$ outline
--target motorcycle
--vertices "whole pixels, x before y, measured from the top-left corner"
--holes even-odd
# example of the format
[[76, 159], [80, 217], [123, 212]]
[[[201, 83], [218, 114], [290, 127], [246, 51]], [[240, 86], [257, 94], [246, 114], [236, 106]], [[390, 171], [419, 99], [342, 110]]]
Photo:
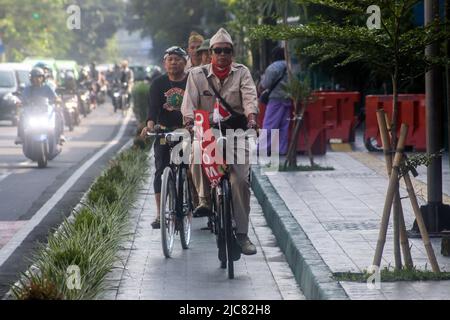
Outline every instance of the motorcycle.
[[128, 83], [124, 82], [121, 86], [121, 108], [124, 113], [128, 110], [130, 106], [129, 102]]
[[112, 102], [114, 109], [115, 114], [117, 111], [117, 109], [122, 109], [122, 97], [121, 99], [122, 91], [120, 86], [118, 83], [114, 83], [112, 87], [112, 94], [111, 99], [112, 97]]
[[100, 106], [106, 102], [106, 98], [108, 90], [108, 88], [106, 84], [101, 85], [100, 83], [99, 86], [99, 90], [97, 94], [97, 101]]
[[56, 131], [56, 115], [55, 107], [49, 104], [47, 99], [43, 101], [31, 104], [25, 107], [23, 113], [24, 138], [23, 147], [23, 152], [26, 157], [33, 161], [37, 162], [39, 168], [43, 168], [47, 167], [48, 161], [52, 160], [61, 152], [61, 148], [58, 143], [59, 137]]
[[68, 127], [69, 131], [73, 131], [75, 126], [79, 125], [81, 121], [80, 118], [80, 113], [78, 107], [79, 104], [77, 95], [69, 94], [63, 95], [65, 94], [61, 94], [62, 104], [65, 123]]
[[79, 113], [83, 115], [86, 119], [87, 115], [91, 112], [91, 102], [90, 93], [89, 89], [84, 86], [80, 86], [79, 90], [78, 91], [78, 105]]

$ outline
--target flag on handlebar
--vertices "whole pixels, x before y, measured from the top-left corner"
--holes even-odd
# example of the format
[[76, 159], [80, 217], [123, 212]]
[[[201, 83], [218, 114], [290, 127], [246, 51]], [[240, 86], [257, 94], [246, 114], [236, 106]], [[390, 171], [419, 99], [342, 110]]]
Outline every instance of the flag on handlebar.
[[219, 122], [228, 120], [231, 116], [231, 113], [220, 103], [219, 99], [216, 98], [216, 101], [214, 105], [213, 118], [214, 123], [219, 123]]

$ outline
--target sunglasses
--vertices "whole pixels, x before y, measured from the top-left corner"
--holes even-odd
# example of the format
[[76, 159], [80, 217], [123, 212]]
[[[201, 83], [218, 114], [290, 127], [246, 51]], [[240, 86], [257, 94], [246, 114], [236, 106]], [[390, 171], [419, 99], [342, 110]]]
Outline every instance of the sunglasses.
[[219, 55], [223, 53], [227, 55], [232, 54], [233, 50], [232, 48], [215, 48], [211, 50], [216, 54]]

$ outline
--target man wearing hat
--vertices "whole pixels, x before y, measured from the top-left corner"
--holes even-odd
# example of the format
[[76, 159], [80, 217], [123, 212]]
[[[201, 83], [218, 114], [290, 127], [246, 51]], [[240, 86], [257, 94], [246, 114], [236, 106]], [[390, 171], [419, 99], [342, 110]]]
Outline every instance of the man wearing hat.
[[[182, 48], [174, 46], [165, 51], [164, 60], [164, 66], [167, 74], [162, 75], [154, 80], [150, 88], [148, 115], [147, 125], [142, 131], [141, 136], [145, 137], [147, 132], [153, 132], [156, 125], [162, 126], [172, 131], [183, 127], [183, 119], [180, 110], [187, 79], [185, 68], [187, 60], [187, 54]], [[157, 208], [157, 216], [151, 226], [155, 229], [160, 229], [160, 219], [159, 215], [160, 209], [161, 185], [161, 178], [164, 170], [170, 163], [170, 148], [165, 144], [161, 144], [161, 140], [157, 139], [154, 144], [155, 164], [155, 168], [154, 189]]]
[[200, 55], [201, 60], [201, 64], [199, 65], [206, 65], [211, 63], [210, 44], [210, 39], [206, 39], [202, 44], [197, 50], [197, 54]]
[[[193, 123], [195, 108], [209, 111], [210, 115], [216, 114], [213, 108], [219, 108], [218, 101], [225, 101], [239, 120], [230, 125], [234, 129], [256, 128], [256, 116], [258, 112], [257, 101], [257, 93], [255, 85], [248, 68], [241, 64], [233, 63], [233, 44], [230, 34], [222, 28], [210, 39], [211, 64], [195, 68], [190, 71], [181, 110], [184, 117], [185, 125], [189, 126]], [[249, 181], [250, 164], [230, 164], [230, 176], [234, 213], [237, 228], [236, 235], [243, 254], [248, 255], [256, 254], [257, 250], [248, 237], [250, 205], [250, 186]], [[234, 153], [240, 156], [245, 154], [245, 159], [248, 159], [248, 146], [239, 146], [235, 148]], [[223, 100], [221, 100], [211, 87], [210, 81], [214, 88]], [[199, 192], [200, 198], [210, 196]], [[210, 199], [200, 199], [207, 201], [210, 205]]]
[[189, 71], [192, 68], [200, 65], [201, 63], [201, 57], [198, 53], [198, 49], [202, 44], [204, 40], [203, 36], [194, 31], [190, 33], [190, 35], [188, 43], [188, 55], [189, 55], [185, 71]]

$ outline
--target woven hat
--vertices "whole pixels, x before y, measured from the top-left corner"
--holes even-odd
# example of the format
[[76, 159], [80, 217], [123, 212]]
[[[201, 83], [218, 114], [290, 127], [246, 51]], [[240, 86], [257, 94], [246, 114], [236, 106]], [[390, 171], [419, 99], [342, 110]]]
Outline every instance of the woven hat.
[[211, 38], [210, 43], [210, 48], [212, 48], [215, 44], [220, 43], [228, 43], [232, 45], [233, 47], [233, 44], [232, 39], [230, 35], [224, 28], [220, 28], [216, 34]]

